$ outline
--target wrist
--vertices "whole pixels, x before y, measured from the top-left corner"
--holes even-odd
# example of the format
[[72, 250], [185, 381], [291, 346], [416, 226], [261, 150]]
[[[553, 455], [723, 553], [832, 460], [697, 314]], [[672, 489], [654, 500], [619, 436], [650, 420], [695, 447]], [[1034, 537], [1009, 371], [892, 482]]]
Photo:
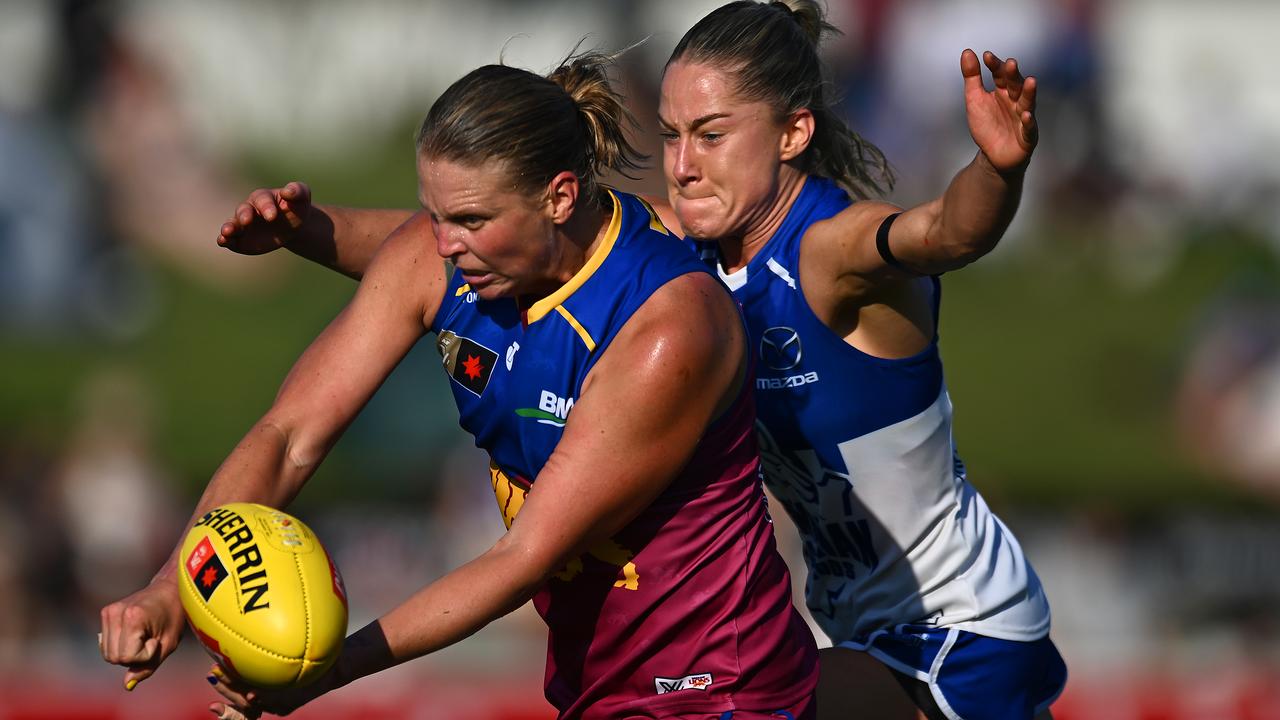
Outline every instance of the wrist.
[[983, 172], [988, 173], [1010, 183], [1021, 183], [1029, 166], [1031, 158], [1030, 154], [1021, 162], [1009, 167], [998, 167], [983, 150], [979, 149], [975, 162]]
[[305, 214], [301, 215], [299, 225], [292, 229], [282, 246], [299, 256], [331, 266], [336, 254], [334, 239], [335, 231], [333, 215], [323, 206], [308, 205]]
[[157, 590], [171, 595], [176, 599], [179, 595], [179, 579], [177, 575], [177, 564], [171, 557], [157, 572], [148, 584]]
[[281, 247], [292, 250], [306, 243], [306, 235], [320, 222], [317, 216], [321, 213], [315, 205], [308, 204], [304, 212], [298, 216], [298, 225], [290, 228], [289, 232], [280, 234]]
[[379, 622], [375, 620], [348, 637], [330, 675], [330, 689], [335, 689], [346, 685], [362, 677], [378, 672], [395, 664], [385, 635]]

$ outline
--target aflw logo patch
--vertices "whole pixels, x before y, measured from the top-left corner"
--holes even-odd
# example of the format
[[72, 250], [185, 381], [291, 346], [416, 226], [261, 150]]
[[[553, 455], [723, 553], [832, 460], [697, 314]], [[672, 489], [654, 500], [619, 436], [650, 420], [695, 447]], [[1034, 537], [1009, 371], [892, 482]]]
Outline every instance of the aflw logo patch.
[[707, 673], [688, 675], [681, 678], [669, 678], [655, 677], [655, 688], [658, 695], [683, 690], [695, 690], [704, 691], [712, 685], [713, 681], [712, 675]]
[[227, 571], [221, 560], [213, 550], [210, 540], [206, 536], [193, 550], [186, 562], [188, 572], [197, 590], [207, 603], [210, 599], [211, 595], [228, 575]]
[[496, 352], [467, 338], [457, 335], [450, 331], [442, 331], [437, 338], [437, 348], [441, 354], [443, 367], [452, 379], [477, 396], [481, 395], [486, 387], [498, 357]]

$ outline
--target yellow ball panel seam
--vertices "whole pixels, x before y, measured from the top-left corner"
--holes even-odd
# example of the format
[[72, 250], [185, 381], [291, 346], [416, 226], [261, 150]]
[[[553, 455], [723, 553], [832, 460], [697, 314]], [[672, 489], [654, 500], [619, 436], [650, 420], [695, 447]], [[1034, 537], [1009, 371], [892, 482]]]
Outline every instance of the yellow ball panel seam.
[[300, 586], [302, 591], [305, 635], [302, 657], [303, 664], [299, 668], [295, 682], [301, 678], [307, 668], [306, 664], [310, 655], [312, 638], [310, 599], [310, 588], [308, 587], [306, 575], [303, 570], [301, 557], [295, 553], [294, 558]]

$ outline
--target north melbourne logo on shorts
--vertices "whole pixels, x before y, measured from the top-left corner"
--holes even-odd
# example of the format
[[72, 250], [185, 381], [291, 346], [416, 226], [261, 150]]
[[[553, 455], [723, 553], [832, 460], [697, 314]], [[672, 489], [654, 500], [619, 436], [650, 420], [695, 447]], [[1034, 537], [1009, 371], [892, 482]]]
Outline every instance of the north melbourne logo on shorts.
[[655, 688], [658, 695], [683, 690], [695, 690], [704, 691], [712, 685], [713, 681], [712, 675], [707, 673], [687, 675], [681, 678], [671, 678], [655, 677]]

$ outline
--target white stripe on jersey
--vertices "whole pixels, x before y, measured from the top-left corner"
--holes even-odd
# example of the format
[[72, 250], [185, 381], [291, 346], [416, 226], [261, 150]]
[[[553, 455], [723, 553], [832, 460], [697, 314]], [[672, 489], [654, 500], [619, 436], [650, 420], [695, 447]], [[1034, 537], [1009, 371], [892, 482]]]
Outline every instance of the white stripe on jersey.
[[[848, 508], [815, 494], [805, 507], [815, 521], [810, 528], [850, 522], [849, 508], [866, 518], [875, 555], [872, 568], [861, 568], [855, 577], [823, 571], [824, 563], [811, 556], [806, 596], [816, 621], [834, 642], [864, 639], [878, 629], [907, 622], [954, 627], [1001, 639], [1027, 641], [1045, 636], [1049, 626], [1049, 608], [1040, 584], [1015, 538], [964, 477], [961, 463], [956, 462], [951, 432], [952, 405], [944, 385], [934, 403], [918, 415], [839, 444], [853, 494]], [[767, 471], [818, 473], [808, 484], [831, 482], [832, 474], [813, 464], [765, 462]], [[762, 438], [762, 455], [777, 447], [769, 438]]]

